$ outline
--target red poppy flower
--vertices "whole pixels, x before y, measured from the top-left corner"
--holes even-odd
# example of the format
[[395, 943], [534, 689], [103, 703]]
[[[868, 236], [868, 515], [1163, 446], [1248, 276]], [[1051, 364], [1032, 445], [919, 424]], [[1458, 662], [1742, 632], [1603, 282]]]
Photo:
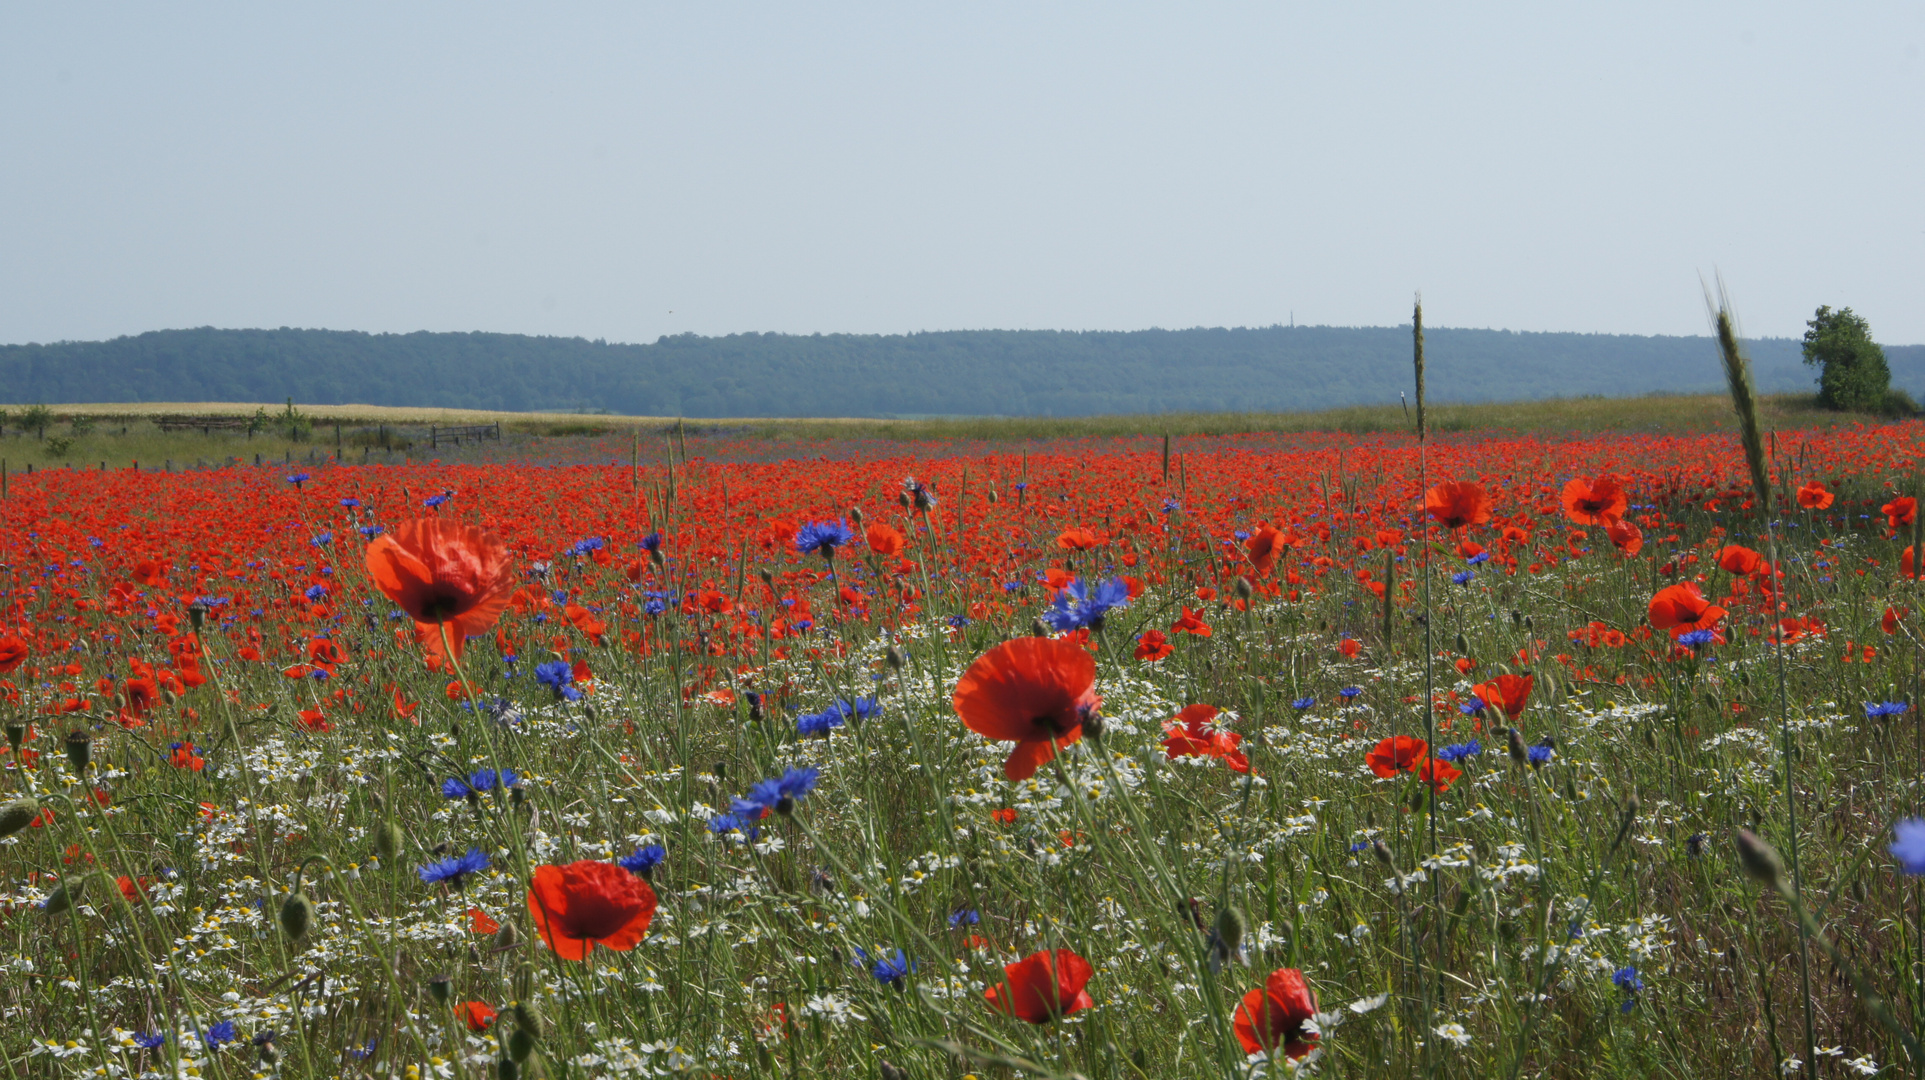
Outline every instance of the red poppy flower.
[[1759, 572], [1765, 565], [1765, 559], [1759, 552], [1739, 545], [1730, 545], [1723, 548], [1718, 552], [1717, 561], [1720, 568], [1729, 573], [1741, 575], [1748, 575]]
[[1001, 643], [975, 660], [959, 680], [952, 702], [965, 727], [989, 738], [1017, 743], [1004, 764], [1005, 775], [1012, 780], [1028, 779], [1061, 748], [1081, 739], [1083, 718], [1101, 702], [1094, 692], [1095, 664], [1089, 653], [1073, 640], [1028, 637]]
[[1149, 628], [1139, 637], [1134, 653], [1135, 659], [1152, 662], [1163, 659], [1172, 654], [1174, 650], [1163, 631]]
[[657, 908], [657, 898], [648, 883], [616, 864], [585, 860], [564, 866], [544, 865], [535, 869], [526, 902], [539, 934], [559, 958], [584, 960], [596, 945], [625, 952], [642, 940]]
[[[1880, 622], [1882, 632], [1888, 635], [1895, 634], [1901, 622], [1910, 613], [1908, 608], [1895, 608], [1887, 605]], [[1794, 640], [1787, 637], [1787, 641]]]
[[0, 673], [10, 672], [21, 664], [29, 654], [29, 649], [25, 641], [16, 636], [0, 638]]
[[1193, 610], [1184, 605], [1182, 609], [1182, 615], [1172, 626], [1172, 632], [1188, 633], [1196, 636], [1205, 637], [1213, 636], [1213, 628], [1203, 620], [1201, 610]]
[[1085, 528], [1077, 527], [1063, 531], [1056, 539], [1057, 546], [1062, 549], [1080, 551], [1094, 549], [1105, 542], [1101, 536]]
[[1627, 496], [1614, 478], [1605, 476], [1593, 479], [1573, 478], [1562, 488], [1561, 499], [1568, 519], [1579, 525], [1608, 525], [1622, 517], [1628, 505]]
[[459, 1006], [459, 1010], [468, 1029], [477, 1033], [485, 1032], [491, 1027], [498, 1015], [497, 1011], [485, 1003], [478, 1001], [468, 1001]]
[[1606, 534], [1616, 549], [1627, 555], [1635, 555], [1641, 550], [1643, 542], [1641, 530], [1629, 520], [1620, 519], [1606, 525]]
[[471, 932], [480, 935], [491, 935], [500, 930], [500, 924], [478, 907], [471, 907], [467, 912], [469, 919]]
[[870, 550], [880, 556], [891, 556], [901, 553], [905, 544], [905, 536], [894, 528], [884, 523], [873, 523], [866, 526], [865, 539]]
[[1013, 807], [1004, 807], [991, 812], [991, 818], [999, 824], [1006, 826], [1014, 824], [1019, 814]]
[[1462, 776], [1462, 771], [1450, 762], [1428, 756], [1415, 770], [1415, 775], [1439, 794], [1446, 792], [1454, 781]]
[[1403, 771], [1413, 771], [1428, 755], [1428, 744], [1422, 738], [1401, 735], [1385, 738], [1366, 755], [1366, 763], [1378, 777], [1389, 778]]
[[1707, 601], [1695, 583], [1683, 582], [1661, 590], [1653, 596], [1648, 605], [1648, 617], [1652, 626], [1658, 629], [1668, 629], [1674, 639], [1697, 629], [1709, 628], [1728, 614], [1726, 610]]
[[1298, 969], [1278, 969], [1269, 974], [1264, 985], [1245, 994], [1234, 1015], [1233, 1024], [1237, 1038], [1247, 1053], [1269, 1052], [1280, 1048], [1291, 1059], [1302, 1059], [1314, 1048], [1319, 1036], [1305, 1029], [1317, 1012], [1317, 998]]
[[1095, 1002], [1084, 988], [1094, 971], [1089, 962], [1069, 949], [1038, 952], [1005, 967], [1005, 981], [985, 989], [985, 998], [994, 1009], [1034, 1024], [1046, 1023], [1092, 1006]]
[[1818, 481], [1811, 481], [1802, 486], [1796, 494], [1796, 500], [1799, 506], [1806, 509], [1822, 510], [1831, 506], [1835, 496]]
[[1916, 499], [1909, 496], [1901, 496], [1882, 506], [1881, 511], [1886, 517], [1888, 527], [1894, 531], [1903, 526], [1909, 526], [1914, 523], [1917, 513]]
[[1471, 482], [1446, 482], [1430, 489], [1425, 495], [1425, 510], [1431, 517], [1452, 530], [1490, 521], [1490, 498], [1481, 485]]
[[1273, 526], [1265, 524], [1260, 526], [1245, 542], [1246, 553], [1258, 578], [1266, 575], [1288, 545], [1283, 533]]
[[1194, 704], [1183, 709], [1174, 719], [1164, 725], [1167, 756], [1172, 760], [1185, 756], [1219, 757], [1233, 772], [1248, 773], [1250, 766], [1247, 758], [1238, 748], [1242, 735], [1217, 728], [1215, 721], [1220, 711], [1214, 705]]
[[1472, 693], [1488, 705], [1501, 711], [1510, 722], [1516, 722], [1524, 709], [1534, 684], [1534, 676], [1505, 674], [1472, 688]]
[[441, 519], [426, 519], [403, 523], [368, 546], [365, 559], [368, 572], [381, 591], [413, 618], [419, 627], [445, 623], [457, 660], [466, 637], [482, 634], [495, 625], [517, 583], [509, 568], [510, 552], [497, 538], [481, 529]]

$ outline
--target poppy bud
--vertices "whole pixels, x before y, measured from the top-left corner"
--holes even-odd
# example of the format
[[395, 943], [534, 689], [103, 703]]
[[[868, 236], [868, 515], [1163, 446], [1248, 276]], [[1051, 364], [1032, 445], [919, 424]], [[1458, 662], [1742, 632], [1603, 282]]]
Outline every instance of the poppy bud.
[[406, 844], [405, 834], [398, 824], [388, 821], [378, 826], [375, 835], [375, 845], [377, 854], [384, 863], [391, 863], [405, 850]]
[[85, 773], [91, 760], [91, 736], [83, 730], [74, 730], [67, 734], [64, 744], [66, 754], [76, 773]]
[[288, 896], [281, 907], [279, 914], [280, 925], [290, 939], [300, 940], [307, 931], [312, 915], [312, 904], [303, 892], [295, 891]]
[[860, 506], [855, 506], [850, 508], [849, 515], [850, 519], [855, 525], [860, 526], [864, 524], [864, 516]]
[[529, 1000], [518, 1000], [514, 1007], [515, 1018], [518, 1030], [528, 1032], [531, 1037], [540, 1038], [545, 1032], [545, 1020], [536, 1006]]
[[911, 507], [912, 503], [912, 498], [907, 490], [898, 493], [898, 503], [902, 508], [907, 509]]
[[43, 910], [50, 915], [57, 915], [67, 911], [80, 900], [94, 875], [87, 873], [63, 881], [44, 903]]
[[1527, 753], [1521, 732], [1517, 727], [1507, 728], [1508, 751], [1509, 755], [1514, 762], [1521, 764], [1527, 760]]
[[772, 585], [774, 575], [769, 568], [764, 567], [758, 570], [758, 575], [765, 585]]
[[437, 975], [430, 979], [427, 985], [430, 995], [437, 1004], [446, 1004], [451, 996], [451, 981], [448, 975]]
[[1467, 640], [1464, 634], [1460, 632], [1456, 635], [1454, 643], [1456, 652], [1460, 655], [1468, 655], [1469, 652]]
[[1031, 631], [1032, 637], [1041, 638], [1045, 638], [1049, 637], [1049, 630], [1040, 619], [1032, 619]]
[[27, 828], [40, 814], [40, 805], [36, 798], [28, 796], [12, 800], [0, 806], [0, 839]]
[[16, 722], [10, 722], [5, 725], [5, 732], [10, 748], [17, 753], [26, 735], [26, 725]]
[[999, 503], [1000, 499], [999, 493], [996, 487], [992, 484], [989, 488], [987, 494], [987, 501], [993, 505]]
[[1736, 844], [1741, 864], [1748, 873], [1762, 883], [1781, 891], [1785, 889], [1783, 864], [1778, 854], [1772, 846], [1750, 830], [1739, 829], [1736, 836]]
[[1236, 580], [1232, 590], [1239, 599], [1249, 600], [1253, 594], [1253, 590], [1248, 578], [1239, 576]]
[[511, 982], [511, 987], [517, 1000], [527, 999], [533, 993], [533, 980], [534, 976], [532, 967], [524, 961], [517, 967]]
[[496, 1074], [499, 1080], [518, 1080], [519, 1074], [519, 1067], [516, 1061], [509, 1057], [504, 1056], [496, 1063]]
[[907, 1080], [908, 1073], [895, 1065], [885, 1060], [879, 1062], [879, 1072], [882, 1080]]
[[1081, 726], [1084, 736], [1094, 744], [1100, 745], [1106, 729], [1106, 722], [1101, 712], [1092, 708], [1082, 715]]
[[1389, 848], [1382, 839], [1378, 838], [1372, 841], [1371, 849], [1374, 857], [1386, 867], [1393, 866], [1393, 856]]
[[517, 1028], [510, 1036], [508, 1040], [508, 1053], [513, 1062], [518, 1063], [525, 1062], [532, 1053], [535, 1045], [535, 1037], [525, 1029]]
[[1242, 912], [1234, 906], [1227, 906], [1218, 913], [1215, 926], [1216, 934], [1225, 952], [1233, 956], [1240, 951], [1245, 931], [1246, 920]]
[[892, 644], [885, 653], [885, 660], [891, 669], [900, 670], [907, 665], [908, 659], [907, 653], [898, 645]]
[[501, 924], [494, 937], [494, 950], [498, 952], [513, 949], [519, 944], [519, 937], [518, 932], [515, 928], [515, 923], [511, 920]]

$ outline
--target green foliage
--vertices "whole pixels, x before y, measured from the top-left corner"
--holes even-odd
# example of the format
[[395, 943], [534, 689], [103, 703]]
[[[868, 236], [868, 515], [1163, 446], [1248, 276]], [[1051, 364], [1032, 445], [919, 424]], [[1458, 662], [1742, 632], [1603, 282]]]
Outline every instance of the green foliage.
[[[353, 403], [512, 411], [609, 411], [622, 415], [672, 417], [973, 417], [1296, 411], [1395, 402], [1412, 385], [1410, 328], [1277, 327], [1119, 332], [965, 331], [888, 335], [680, 335], [644, 345], [614, 345], [580, 339], [473, 333], [371, 334], [314, 330], [178, 330], [98, 342], [0, 346], [0, 383], [13, 398], [71, 402], [304, 401], [307, 409]], [[1425, 327], [1427, 409], [1446, 403], [1720, 390], [1718, 347], [1708, 338], [1524, 333]], [[1809, 385], [1793, 339], [1746, 342], [1761, 393], [1801, 392]], [[1925, 346], [1887, 349], [1901, 386], [1925, 391]]]
[[1868, 322], [1848, 307], [1835, 311], [1827, 305], [1818, 308], [1803, 339], [1803, 357], [1805, 364], [1822, 368], [1819, 378], [1820, 402], [1830, 408], [1849, 411], [1882, 412], [1887, 408], [1891, 375], [1883, 350], [1872, 339]]
[[33, 404], [23, 411], [19, 424], [21, 428], [35, 431], [37, 438], [44, 438], [45, 429], [53, 420], [53, 411], [46, 404]]

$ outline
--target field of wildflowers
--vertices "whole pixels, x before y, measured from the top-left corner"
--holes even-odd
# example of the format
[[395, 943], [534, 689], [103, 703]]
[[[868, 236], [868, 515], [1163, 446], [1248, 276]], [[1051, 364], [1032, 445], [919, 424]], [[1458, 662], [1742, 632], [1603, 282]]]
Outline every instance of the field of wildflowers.
[[0, 933], [0, 1052], [6, 1076], [739, 1077], [1765, 1076], [1918, 1073], [1925, 1009], [1925, 826], [1919, 814], [1918, 424], [1778, 433], [1768, 446], [1774, 530], [1732, 436], [1289, 435], [887, 448], [786, 456], [696, 439], [664, 465], [340, 464], [15, 475], [0, 507]]

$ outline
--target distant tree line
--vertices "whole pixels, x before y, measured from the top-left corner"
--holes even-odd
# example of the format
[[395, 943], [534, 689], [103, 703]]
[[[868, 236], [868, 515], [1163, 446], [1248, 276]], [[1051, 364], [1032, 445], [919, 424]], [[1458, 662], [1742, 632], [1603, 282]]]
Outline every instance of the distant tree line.
[[[105, 341], [0, 346], [0, 395], [14, 402], [298, 401], [312, 405], [356, 403], [506, 410], [574, 410], [689, 417], [768, 416], [1079, 415], [1181, 411], [1295, 410], [1392, 401], [1411, 384], [1409, 328], [1272, 327], [1118, 332], [954, 331], [893, 335], [680, 334], [642, 345], [490, 333], [373, 334], [322, 330], [168, 330]], [[1720, 390], [1716, 346], [1707, 338], [1427, 329], [1428, 389], [1434, 400], [1463, 402]], [[1760, 388], [1771, 393], [1814, 389], [1801, 341], [1770, 338], [1749, 343]], [[1882, 359], [1901, 389], [1925, 390], [1925, 346], [1892, 346]]]

